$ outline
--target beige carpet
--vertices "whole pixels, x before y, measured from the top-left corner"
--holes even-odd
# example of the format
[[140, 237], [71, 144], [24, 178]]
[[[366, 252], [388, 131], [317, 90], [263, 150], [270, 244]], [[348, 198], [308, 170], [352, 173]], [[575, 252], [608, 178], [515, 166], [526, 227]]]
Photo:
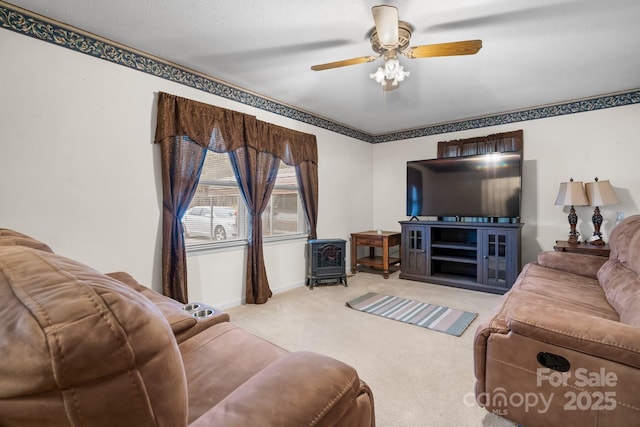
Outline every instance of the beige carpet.
[[[478, 323], [485, 319], [497, 303], [501, 296], [399, 279], [397, 271], [386, 280], [381, 275], [361, 272], [348, 278], [349, 286], [319, 286], [313, 290], [303, 287], [275, 295], [264, 305], [243, 305], [228, 310], [233, 323], [290, 351], [305, 350], [318, 352], [341, 360], [355, 367], [374, 392], [377, 427], [505, 426], [512, 427], [516, 425], [494, 415], [475, 405], [473, 395], [475, 381], [473, 373], [473, 336]], [[479, 313], [461, 338], [353, 310], [345, 306], [345, 302], [367, 292], [378, 292]]]

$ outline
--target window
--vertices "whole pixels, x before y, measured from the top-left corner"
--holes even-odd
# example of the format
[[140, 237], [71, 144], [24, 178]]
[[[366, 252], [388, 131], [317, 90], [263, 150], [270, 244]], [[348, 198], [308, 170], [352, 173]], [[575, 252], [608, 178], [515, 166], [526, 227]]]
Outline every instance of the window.
[[[186, 248], [223, 241], [243, 241], [247, 239], [248, 214], [232, 169], [228, 154], [208, 151], [204, 163], [197, 190], [182, 220], [185, 233]], [[263, 226], [263, 237], [292, 235], [307, 232], [307, 223], [299, 196], [295, 167], [280, 162], [278, 175], [269, 203], [262, 216]]]

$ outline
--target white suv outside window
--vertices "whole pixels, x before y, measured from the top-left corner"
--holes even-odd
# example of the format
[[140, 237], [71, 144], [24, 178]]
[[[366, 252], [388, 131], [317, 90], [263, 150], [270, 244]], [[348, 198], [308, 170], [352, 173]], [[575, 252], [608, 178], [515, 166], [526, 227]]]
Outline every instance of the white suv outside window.
[[196, 206], [187, 210], [182, 220], [185, 237], [204, 237], [210, 240], [224, 240], [237, 236], [237, 215], [235, 209], [230, 207], [208, 206]]
[[[248, 225], [248, 214], [231, 166], [228, 154], [208, 151], [205, 160], [196, 192], [182, 221], [185, 231], [185, 243], [187, 248], [199, 248], [217, 245], [222, 241], [246, 241]], [[308, 227], [300, 199], [295, 167], [287, 165], [281, 162], [276, 182], [267, 207], [262, 215], [263, 229], [263, 237], [267, 241], [271, 238], [299, 237], [307, 233]]]

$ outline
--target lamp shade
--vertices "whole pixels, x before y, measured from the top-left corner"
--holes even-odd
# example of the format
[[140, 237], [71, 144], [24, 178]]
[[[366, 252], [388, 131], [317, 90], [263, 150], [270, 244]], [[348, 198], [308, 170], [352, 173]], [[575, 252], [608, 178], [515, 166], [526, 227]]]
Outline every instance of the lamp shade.
[[608, 180], [600, 181], [596, 178], [595, 182], [585, 183], [586, 191], [590, 206], [602, 206], [615, 204], [620, 202], [616, 196], [612, 186]]
[[582, 181], [574, 181], [571, 179], [570, 181], [561, 183], [555, 203], [555, 205], [574, 206], [585, 206], [589, 204], [584, 189]]

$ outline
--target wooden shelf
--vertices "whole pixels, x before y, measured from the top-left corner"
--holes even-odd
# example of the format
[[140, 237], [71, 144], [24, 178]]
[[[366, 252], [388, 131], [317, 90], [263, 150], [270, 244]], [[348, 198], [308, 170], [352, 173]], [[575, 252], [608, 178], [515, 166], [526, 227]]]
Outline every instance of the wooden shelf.
[[477, 264], [477, 258], [464, 257], [458, 256], [444, 256], [434, 255], [430, 258], [433, 260], [460, 263], [473, 264]]
[[475, 244], [462, 243], [450, 242], [443, 242], [440, 241], [431, 243], [431, 247], [440, 248], [475, 251], [477, 250], [477, 245]]
[[431, 275], [431, 279], [441, 281], [454, 282], [458, 284], [477, 284], [476, 277], [467, 276], [456, 274], [440, 273], [436, 273]]
[[[369, 266], [377, 267], [381, 265], [383, 261], [383, 257], [381, 256], [375, 256], [373, 257], [367, 257], [359, 258], [357, 259], [357, 263]], [[395, 258], [389, 257], [389, 259], [388, 264], [391, 265], [396, 264], [400, 262], [400, 258]]]

